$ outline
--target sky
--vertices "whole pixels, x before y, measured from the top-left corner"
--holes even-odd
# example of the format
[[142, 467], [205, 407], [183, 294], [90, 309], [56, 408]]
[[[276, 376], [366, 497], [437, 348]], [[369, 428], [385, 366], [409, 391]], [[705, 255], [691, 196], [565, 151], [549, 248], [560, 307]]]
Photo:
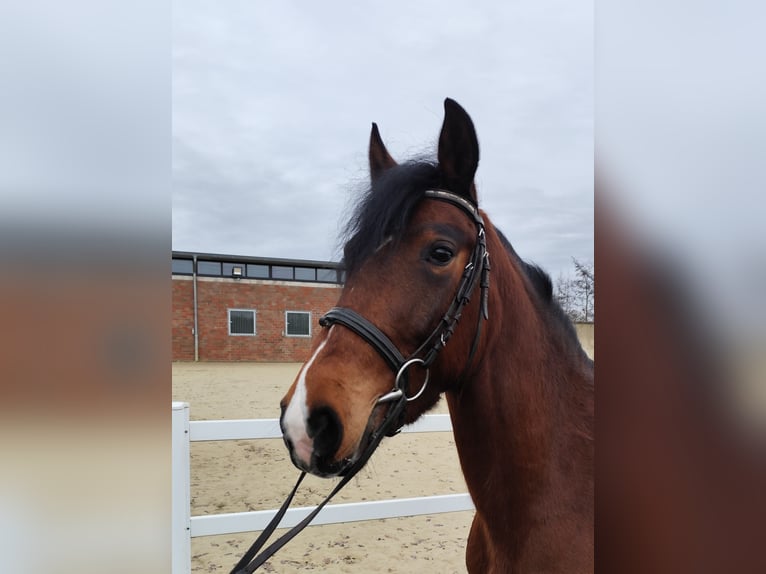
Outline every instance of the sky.
[[174, 250], [339, 261], [339, 232], [348, 215], [349, 203], [368, 181], [367, 150], [371, 123], [375, 121], [392, 156], [399, 161], [421, 154], [435, 154], [445, 96], [457, 100], [473, 118], [480, 144], [480, 161], [476, 177], [480, 206], [523, 258], [543, 266], [553, 277], [572, 271], [571, 258], [593, 260], [593, 2], [471, 2], [437, 1], [410, 3], [275, 2], [177, 0], [173, 6], [173, 140], [172, 245]]

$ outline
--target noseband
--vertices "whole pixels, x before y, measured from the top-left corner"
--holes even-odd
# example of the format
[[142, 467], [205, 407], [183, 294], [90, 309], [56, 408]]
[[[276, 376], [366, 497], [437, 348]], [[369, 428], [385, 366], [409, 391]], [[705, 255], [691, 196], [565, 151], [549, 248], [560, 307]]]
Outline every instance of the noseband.
[[[475, 223], [477, 230], [477, 239], [469, 261], [465, 267], [453, 301], [433, 331], [411, 356], [406, 358], [389, 338], [371, 322], [349, 308], [334, 307], [318, 320], [321, 326], [328, 327], [336, 323], [345, 326], [370, 344], [383, 358], [395, 374], [393, 389], [377, 399], [376, 405], [390, 404], [382, 423], [371, 433], [365, 448], [330, 494], [308, 516], [259, 554], [255, 556], [276, 528], [283, 517], [306, 473], [302, 471], [292, 491], [274, 517], [234, 568], [231, 573], [252, 573], [311, 522], [311, 521], [339, 490], [362, 468], [384, 437], [396, 435], [403, 425], [406, 403], [417, 399], [425, 391], [430, 375], [429, 369], [454, 332], [457, 323], [477, 284], [481, 287], [481, 306], [474, 338], [466, 364], [458, 380], [457, 391], [461, 390], [461, 383], [472, 363], [479, 344], [482, 320], [488, 320], [488, 297], [490, 262], [487, 250], [484, 222], [477, 208], [470, 202], [451, 192], [443, 190], [428, 190], [424, 193], [426, 198], [450, 203], [465, 212]], [[426, 369], [426, 378], [420, 390], [411, 396], [407, 395], [409, 367], [418, 364]]]
[[[378, 399], [377, 404], [400, 401], [410, 402], [418, 398], [425, 391], [430, 375], [429, 368], [453, 334], [457, 323], [477, 284], [481, 287], [481, 311], [478, 318], [477, 327], [470, 353], [463, 371], [458, 380], [458, 392], [464, 376], [471, 364], [478, 347], [482, 321], [488, 319], [488, 297], [490, 262], [486, 244], [485, 223], [477, 207], [462, 197], [446, 190], [426, 190], [425, 198], [446, 202], [459, 208], [473, 220], [477, 230], [477, 238], [469, 261], [465, 267], [455, 295], [449, 307], [435, 328], [415, 352], [406, 358], [389, 338], [371, 322], [349, 308], [334, 307], [318, 321], [323, 328], [338, 323], [355, 332], [378, 352], [396, 375], [392, 390]], [[418, 392], [407, 397], [408, 369], [416, 363], [426, 369], [426, 379]], [[389, 432], [389, 436], [398, 433], [403, 423], [404, 411], [402, 407], [397, 425]]]

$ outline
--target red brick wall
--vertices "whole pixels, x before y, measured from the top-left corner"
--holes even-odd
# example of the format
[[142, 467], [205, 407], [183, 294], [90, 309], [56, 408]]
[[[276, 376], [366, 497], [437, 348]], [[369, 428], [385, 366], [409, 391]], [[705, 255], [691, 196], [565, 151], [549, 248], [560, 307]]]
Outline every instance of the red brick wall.
[[194, 337], [193, 332], [194, 322], [193, 299], [193, 280], [179, 280], [175, 277], [172, 282], [172, 356], [174, 361], [187, 360], [194, 360]]
[[[198, 278], [197, 288], [198, 302], [199, 360], [224, 361], [300, 362], [307, 360], [311, 343], [311, 337], [285, 337], [285, 311], [311, 311], [311, 326], [313, 334], [319, 317], [335, 304], [340, 294], [340, 286], [330, 286], [285, 282]], [[191, 278], [173, 277], [173, 360], [194, 360], [193, 320], [193, 290]], [[230, 308], [256, 310], [256, 336], [229, 336], [228, 312]]]

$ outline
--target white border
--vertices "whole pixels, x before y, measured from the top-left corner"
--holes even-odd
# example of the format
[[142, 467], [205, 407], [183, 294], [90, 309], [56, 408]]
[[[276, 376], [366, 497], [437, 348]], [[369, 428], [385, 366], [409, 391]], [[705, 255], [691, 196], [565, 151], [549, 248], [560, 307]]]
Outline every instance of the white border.
[[[235, 308], [227, 308], [227, 328], [229, 336], [257, 336], [257, 312], [255, 309]], [[245, 311], [253, 313], [253, 333], [231, 333], [231, 311]]]
[[[285, 323], [284, 336], [294, 338], [310, 338], [312, 335], [312, 311], [285, 310]], [[292, 313], [309, 314], [309, 332], [307, 335], [301, 334], [297, 335], [288, 333], [288, 321], [287, 317], [288, 313]]]

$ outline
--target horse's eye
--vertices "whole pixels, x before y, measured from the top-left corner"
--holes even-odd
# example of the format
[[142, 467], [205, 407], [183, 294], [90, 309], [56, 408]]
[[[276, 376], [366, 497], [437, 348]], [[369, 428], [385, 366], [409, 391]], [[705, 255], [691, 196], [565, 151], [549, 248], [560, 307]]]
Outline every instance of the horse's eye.
[[436, 246], [430, 251], [429, 255], [429, 259], [432, 263], [443, 266], [447, 264], [452, 259], [454, 255], [451, 249], [447, 247], [443, 246]]

